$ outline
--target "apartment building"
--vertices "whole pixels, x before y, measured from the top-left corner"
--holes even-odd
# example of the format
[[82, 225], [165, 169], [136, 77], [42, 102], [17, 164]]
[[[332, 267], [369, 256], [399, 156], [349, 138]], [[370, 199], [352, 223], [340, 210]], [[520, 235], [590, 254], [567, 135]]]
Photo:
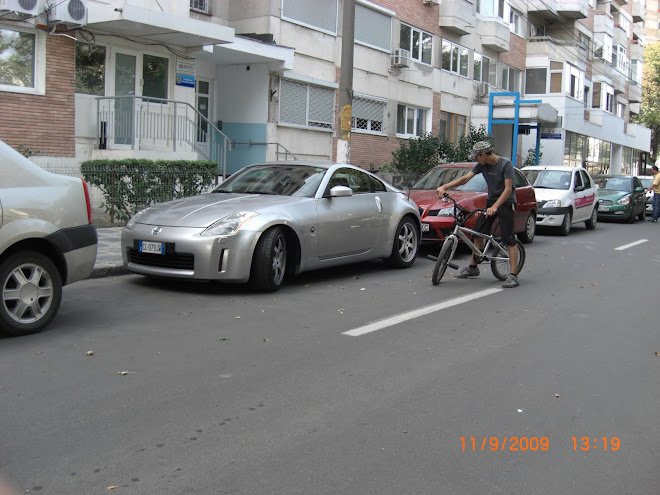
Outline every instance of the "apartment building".
[[[33, 160], [78, 163], [83, 160], [131, 157], [209, 158], [218, 162], [219, 174], [229, 174], [252, 162], [295, 157], [332, 160], [336, 158], [344, 0], [4, 0], [0, 14], [0, 125], [0, 139], [40, 152]], [[642, 166], [650, 145], [650, 130], [630, 122], [630, 115], [640, 112], [645, 10], [639, 2], [576, 0], [355, 0], [353, 95], [350, 161], [368, 169], [388, 163], [401, 141], [432, 132], [456, 143], [472, 124], [490, 126], [501, 154], [512, 154], [520, 165], [531, 149], [540, 148], [540, 163], [584, 164], [595, 172], [635, 172]]]

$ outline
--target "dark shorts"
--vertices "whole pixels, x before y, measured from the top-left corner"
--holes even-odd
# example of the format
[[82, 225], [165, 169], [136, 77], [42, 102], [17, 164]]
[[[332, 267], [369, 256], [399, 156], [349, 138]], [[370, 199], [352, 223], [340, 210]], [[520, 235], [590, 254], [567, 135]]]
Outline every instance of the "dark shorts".
[[[510, 246], [515, 245], [515, 236], [513, 231], [515, 204], [510, 203], [506, 203], [498, 208], [496, 215], [492, 216], [481, 215], [477, 221], [475, 228], [476, 231], [486, 234], [491, 234], [495, 220], [499, 220], [499, 226], [501, 238], [503, 243]], [[495, 202], [487, 203], [486, 208], [490, 207]]]

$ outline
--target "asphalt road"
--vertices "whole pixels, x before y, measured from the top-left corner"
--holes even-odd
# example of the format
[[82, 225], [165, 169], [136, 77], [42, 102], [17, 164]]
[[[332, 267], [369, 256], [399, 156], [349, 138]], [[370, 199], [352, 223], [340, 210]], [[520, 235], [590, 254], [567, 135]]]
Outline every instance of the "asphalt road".
[[[29, 337], [0, 340], [0, 474], [20, 493], [75, 495], [107, 494], [379, 494], [656, 494], [659, 484], [660, 336], [655, 311], [660, 273], [660, 229], [646, 222], [633, 225], [602, 223], [592, 232], [579, 225], [569, 236], [539, 235], [527, 249], [527, 261], [517, 289], [499, 290], [470, 301], [407, 319], [411, 311], [502, 287], [485, 266], [479, 279], [460, 280], [448, 275], [438, 287], [430, 284], [432, 262], [422, 258], [409, 270], [390, 270], [377, 263], [305, 274], [275, 294], [256, 294], [241, 286], [153, 281], [135, 275], [85, 281], [65, 288], [61, 312], [47, 332]], [[381, 328], [357, 337], [342, 333], [385, 319]], [[642, 239], [648, 241], [620, 250], [616, 248]]]

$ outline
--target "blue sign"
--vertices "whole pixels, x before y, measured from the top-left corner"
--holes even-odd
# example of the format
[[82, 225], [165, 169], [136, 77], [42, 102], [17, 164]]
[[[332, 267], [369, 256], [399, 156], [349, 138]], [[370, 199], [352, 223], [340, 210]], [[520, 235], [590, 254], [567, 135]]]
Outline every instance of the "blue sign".
[[193, 75], [181, 74], [177, 74], [176, 77], [176, 85], [178, 85], [188, 87], [195, 87], [195, 76]]

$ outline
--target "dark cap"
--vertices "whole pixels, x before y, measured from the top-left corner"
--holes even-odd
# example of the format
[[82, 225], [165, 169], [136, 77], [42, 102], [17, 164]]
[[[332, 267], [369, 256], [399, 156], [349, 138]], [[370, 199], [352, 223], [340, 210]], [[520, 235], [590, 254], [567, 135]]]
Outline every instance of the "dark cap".
[[653, 170], [657, 171], [659, 170], [657, 166], [655, 165], [654, 165], [650, 168]]

